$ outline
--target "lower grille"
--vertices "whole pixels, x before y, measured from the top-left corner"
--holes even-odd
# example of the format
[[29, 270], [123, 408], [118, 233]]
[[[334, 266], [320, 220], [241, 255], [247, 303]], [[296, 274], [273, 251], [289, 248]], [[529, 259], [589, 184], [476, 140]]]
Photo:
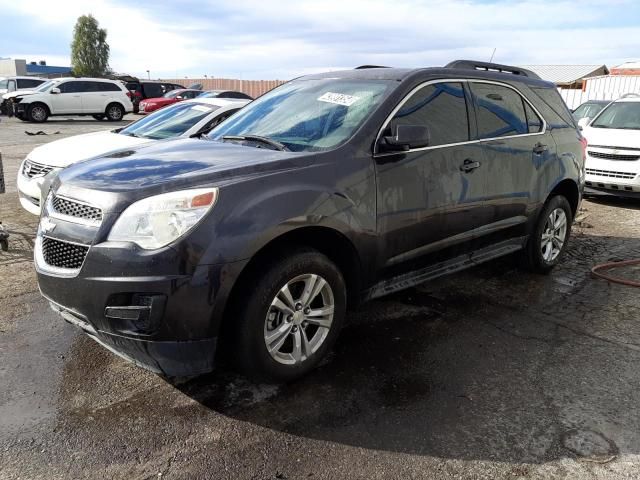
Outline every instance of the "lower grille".
[[589, 156], [596, 158], [611, 160], [618, 161], [635, 161], [640, 159], [640, 155], [625, 155], [608, 153], [592, 151], [588, 151]]
[[636, 177], [636, 173], [628, 172], [623, 172], [603, 170], [596, 169], [586, 168], [586, 173], [592, 175], [611, 178], [626, 179], [632, 179]]
[[31, 178], [45, 176], [53, 170], [53, 167], [46, 165], [40, 164], [27, 159], [24, 163], [22, 172], [26, 177]]
[[74, 244], [46, 237], [42, 237], [42, 253], [45, 261], [48, 265], [59, 268], [76, 269], [81, 268], [89, 248], [89, 247]]

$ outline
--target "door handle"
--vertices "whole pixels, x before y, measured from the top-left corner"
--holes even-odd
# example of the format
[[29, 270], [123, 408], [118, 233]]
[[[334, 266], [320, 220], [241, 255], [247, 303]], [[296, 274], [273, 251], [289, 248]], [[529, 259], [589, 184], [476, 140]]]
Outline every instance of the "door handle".
[[468, 173], [480, 167], [481, 163], [477, 161], [474, 161], [470, 159], [466, 159], [460, 167], [460, 170], [465, 173]]
[[534, 146], [533, 151], [536, 154], [542, 154], [548, 150], [548, 146], [541, 143], [538, 143]]

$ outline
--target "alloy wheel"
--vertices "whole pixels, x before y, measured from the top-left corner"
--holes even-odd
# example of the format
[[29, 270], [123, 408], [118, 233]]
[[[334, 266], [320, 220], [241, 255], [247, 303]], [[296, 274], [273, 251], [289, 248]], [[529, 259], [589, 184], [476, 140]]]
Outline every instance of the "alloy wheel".
[[31, 110], [31, 117], [36, 121], [43, 121], [46, 117], [46, 112], [44, 108], [40, 106], [33, 106]]
[[113, 106], [109, 108], [108, 113], [109, 117], [114, 120], [118, 120], [122, 117], [122, 113], [119, 107], [115, 106]]
[[541, 242], [541, 251], [543, 259], [547, 262], [552, 262], [557, 259], [561, 252], [566, 240], [568, 225], [567, 216], [565, 212], [562, 208], [557, 208], [551, 211], [547, 219], [542, 233]]
[[328, 282], [318, 274], [304, 274], [295, 277], [284, 285], [278, 292], [271, 303], [265, 319], [264, 332], [264, 340], [268, 351], [272, 358], [281, 364], [290, 365], [296, 365], [305, 361], [322, 346], [328, 335], [332, 325], [335, 307], [334, 294]]

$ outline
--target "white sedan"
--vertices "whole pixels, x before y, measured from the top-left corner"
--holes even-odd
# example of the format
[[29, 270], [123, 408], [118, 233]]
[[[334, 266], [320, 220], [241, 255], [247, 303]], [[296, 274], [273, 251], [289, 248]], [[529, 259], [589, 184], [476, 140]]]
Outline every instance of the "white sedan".
[[58, 172], [72, 164], [124, 149], [171, 138], [187, 137], [210, 130], [248, 103], [250, 101], [235, 99], [202, 98], [189, 100], [165, 107], [125, 127], [113, 130], [96, 132], [70, 137], [45, 144], [34, 149], [25, 159], [19, 169], [17, 183], [21, 205], [32, 214], [40, 215], [42, 199], [47, 192], [43, 192], [43, 185], [49, 185]]

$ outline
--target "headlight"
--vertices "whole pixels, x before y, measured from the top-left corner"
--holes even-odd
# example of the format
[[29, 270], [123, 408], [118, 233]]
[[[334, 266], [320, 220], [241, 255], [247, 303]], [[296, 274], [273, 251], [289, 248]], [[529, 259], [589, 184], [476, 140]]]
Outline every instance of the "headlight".
[[192, 229], [208, 212], [215, 205], [218, 195], [218, 188], [205, 188], [173, 192], [145, 198], [130, 205], [120, 216], [112, 228], [109, 235], [108, 240], [133, 242], [145, 249], [156, 249], [167, 245]]

